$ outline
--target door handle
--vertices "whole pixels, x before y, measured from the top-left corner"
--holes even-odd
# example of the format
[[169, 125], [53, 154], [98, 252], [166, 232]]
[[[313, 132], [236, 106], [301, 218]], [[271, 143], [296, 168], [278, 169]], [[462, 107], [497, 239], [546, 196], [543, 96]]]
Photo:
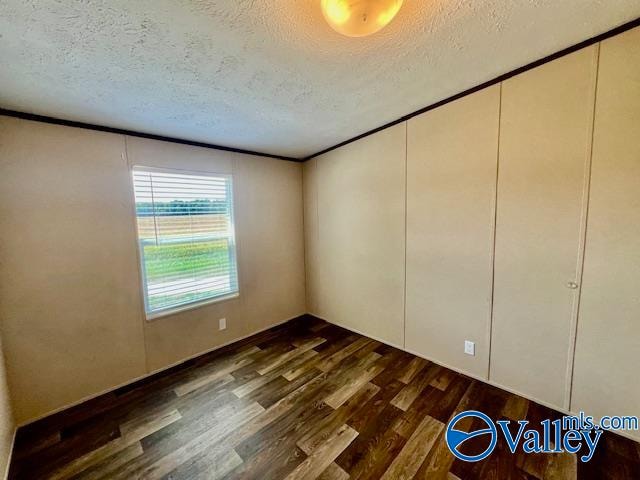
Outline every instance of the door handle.
[[567, 284], [567, 288], [572, 289], [577, 289], [578, 287], [578, 283], [571, 281], [570, 280]]

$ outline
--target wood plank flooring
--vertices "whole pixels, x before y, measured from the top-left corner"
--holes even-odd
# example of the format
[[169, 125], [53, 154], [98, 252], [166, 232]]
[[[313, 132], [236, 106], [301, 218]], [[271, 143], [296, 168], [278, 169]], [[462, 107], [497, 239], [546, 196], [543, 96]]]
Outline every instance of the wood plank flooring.
[[640, 479], [640, 445], [607, 432], [591, 462], [584, 464], [571, 454], [511, 454], [501, 442], [488, 459], [472, 464], [453, 458], [443, 439], [447, 422], [455, 414], [466, 409], [478, 409], [493, 418], [528, 419], [534, 422], [561, 417], [557, 412], [357, 334], [308, 316], [295, 320], [40, 421], [19, 430], [9, 477], [15, 479], [380, 479], [520, 479]]

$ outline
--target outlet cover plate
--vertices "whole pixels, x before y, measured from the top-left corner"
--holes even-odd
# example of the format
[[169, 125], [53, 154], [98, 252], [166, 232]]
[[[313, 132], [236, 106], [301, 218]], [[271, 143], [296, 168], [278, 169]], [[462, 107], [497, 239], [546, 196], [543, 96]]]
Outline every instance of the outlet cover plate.
[[475, 354], [475, 343], [467, 340], [464, 345], [464, 350], [465, 354], [471, 355], [474, 356]]

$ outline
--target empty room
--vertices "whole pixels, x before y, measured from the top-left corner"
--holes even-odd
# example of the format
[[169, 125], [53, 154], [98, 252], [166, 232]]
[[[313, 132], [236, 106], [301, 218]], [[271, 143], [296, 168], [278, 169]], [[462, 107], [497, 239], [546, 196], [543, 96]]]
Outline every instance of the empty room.
[[640, 480], [640, 3], [636, 0], [0, 0], [0, 480], [235, 480], [418, 480]]

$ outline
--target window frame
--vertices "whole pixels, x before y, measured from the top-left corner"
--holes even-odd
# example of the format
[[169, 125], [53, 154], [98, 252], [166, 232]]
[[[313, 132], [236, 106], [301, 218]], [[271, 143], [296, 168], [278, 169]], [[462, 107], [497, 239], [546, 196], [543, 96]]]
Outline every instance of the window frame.
[[[132, 191], [136, 250], [138, 258], [138, 268], [140, 279], [140, 286], [144, 316], [146, 321], [152, 321], [157, 319], [175, 315], [188, 311], [202, 308], [214, 304], [226, 302], [240, 297], [240, 270], [238, 264], [238, 246], [236, 230], [235, 211], [236, 206], [233, 174], [210, 171], [177, 169], [168, 167], [155, 167], [138, 164], [130, 165], [130, 178]], [[190, 175], [214, 177], [222, 177], [228, 180], [231, 199], [230, 225], [231, 223], [236, 276], [236, 291], [212, 298], [197, 300], [181, 305], [152, 312], [148, 311], [147, 284], [146, 272], [144, 262], [144, 253], [141, 248], [139, 223], [138, 222], [134, 176], [135, 170], [183, 175]]]

